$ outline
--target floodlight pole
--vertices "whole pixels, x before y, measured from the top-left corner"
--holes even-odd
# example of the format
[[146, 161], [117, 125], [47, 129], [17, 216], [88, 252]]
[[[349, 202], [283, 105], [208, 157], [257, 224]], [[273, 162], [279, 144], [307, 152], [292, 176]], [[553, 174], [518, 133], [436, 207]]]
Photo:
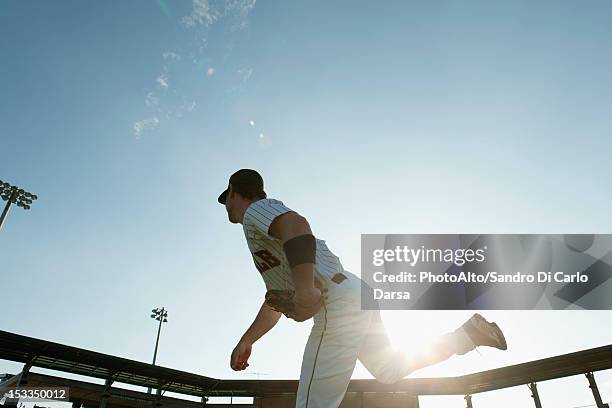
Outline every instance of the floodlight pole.
[[0, 217], [0, 229], [1, 229], [11, 206], [14, 202], [18, 206], [28, 211], [33, 201], [39, 198], [35, 195], [27, 192], [19, 187], [0, 180], [0, 197], [7, 202]]
[[[167, 318], [167, 311], [164, 306], [160, 309], [158, 308], [152, 310], [151, 318], [153, 318], [159, 321], [158, 331], [156, 341], [153, 359], [152, 365], [154, 366], [156, 362], [156, 358], [157, 354], [159, 341], [161, 330], [162, 323], [167, 321], [166, 316]], [[149, 395], [151, 392], [151, 387], [148, 387], [147, 392]]]
[[160, 335], [162, 323], [165, 309], [162, 306], [159, 322], [158, 330], [155, 348], [154, 353], [153, 360], [152, 364], [155, 365], [156, 361], [156, 357], [158, 349], [158, 346]]
[[18, 194], [18, 190], [17, 187], [13, 186], [11, 190], [11, 194], [9, 199], [8, 199], [1, 216], [0, 217], [0, 228], [1, 230], [4, 221], [8, 213], [13, 200], [16, 200]]

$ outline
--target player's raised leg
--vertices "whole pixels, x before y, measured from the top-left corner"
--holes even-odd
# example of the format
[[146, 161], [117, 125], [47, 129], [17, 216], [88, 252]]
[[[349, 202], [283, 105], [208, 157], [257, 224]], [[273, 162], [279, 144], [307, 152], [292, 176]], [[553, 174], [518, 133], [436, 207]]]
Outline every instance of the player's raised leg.
[[455, 354], [461, 355], [466, 353], [478, 346], [488, 346], [506, 350], [507, 346], [503, 333], [495, 323], [490, 323], [479, 314], [475, 314], [456, 330], [438, 337], [432, 343], [420, 350], [408, 352], [394, 349], [390, 342], [379, 312], [377, 310], [372, 319], [370, 328], [358, 356], [360, 360], [368, 370], [378, 381], [391, 384], [396, 382], [418, 369], [436, 364], [446, 360]]

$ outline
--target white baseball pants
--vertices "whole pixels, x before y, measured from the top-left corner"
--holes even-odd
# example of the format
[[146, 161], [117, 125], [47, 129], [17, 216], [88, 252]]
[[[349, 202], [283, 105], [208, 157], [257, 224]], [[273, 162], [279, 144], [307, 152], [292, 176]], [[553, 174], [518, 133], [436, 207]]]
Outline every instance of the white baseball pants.
[[[351, 272], [342, 271], [347, 278], [339, 284], [330, 282], [328, 286], [328, 300], [318, 313], [313, 317], [314, 323], [304, 351], [296, 400], [296, 408], [337, 408], [342, 401], [358, 358], [377, 380], [383, 383], [394, 383], [406, 376], [415, 369], [406, 353], [394, 349], [391, 344], [381, 318], [379, 310], [361, 310], [361, 279]], [[453, 345], [455, 334], [449, 333], [439, 339], [449, 352], [443, 351], [432, 363], [444, 360], [454, 354]]]

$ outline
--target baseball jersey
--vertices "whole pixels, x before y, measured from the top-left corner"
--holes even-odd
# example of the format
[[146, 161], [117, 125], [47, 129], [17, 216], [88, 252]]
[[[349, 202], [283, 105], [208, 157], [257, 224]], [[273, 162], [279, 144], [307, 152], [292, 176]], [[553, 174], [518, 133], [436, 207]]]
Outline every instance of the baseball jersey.
[[[265, 283], [267, 289], [295, 289], [292, 272], [284, 252], [282, 241], [269, 235], [268, 231], [271, 223], [277, 217], [292, 210], [285, 206], [281, 201], [273, 199], [261, 199], [251, 204], [245, 212], [243, 220], [243, 227], [248, 247], [252, 255], [253, 260]], [[316, 238], [316, 249], [315, 276], [325, 284], [337, 273], [343, 271], [339, 258], [329, 250], [324, 240]]]

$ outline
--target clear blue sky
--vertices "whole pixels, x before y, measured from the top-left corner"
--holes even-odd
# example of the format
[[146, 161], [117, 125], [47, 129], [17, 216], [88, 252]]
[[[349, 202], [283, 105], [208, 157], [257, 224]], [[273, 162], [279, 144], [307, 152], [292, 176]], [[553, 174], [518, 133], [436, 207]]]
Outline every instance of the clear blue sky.
[[[610, 233], [612, 119], [612, 4], [607, 1], [493, 1], [381, 2], [187, 1], [2, 1], [0, 5], [0, 158], [0, 178], [37, 193], [40, 198], [29, 212], [13, 208], [0, 235], [2, 329], [138, 360], [151, 361], [156, 331], [149, 309], [167, 306], [170, 318], [162, 333], [158, 362], [162, 365], [221, 378], [297, 378], [302, 350], [311, 324], [284, 320], [256, 345], [248, 373], [230, 370], [229, 353], [258, 310], [265, 289], [246, 247], [240, 226], [230, 225], [216, 198], [232, 172], [241, 167], [257, 168], [265, 177], [268, 194], [303, 214], [349, 270], [359, 274], [360, 233]], [[415, 376], [460, 374], [612, 343], [612, 312], [560, 311], [552, 312], [487, 312], [507, 331], [511, 348], [507, 353], [485, 350], [419, 372]], [[463, 322], [470, 312], [405, 312], [383, 313], [397, 347], [412, 347]], [[543, 406], [572, 407], [594, 403], [583, 376], [541, 384]], [[475, 405], [531, 404], [526, 386], [474, 397]], [[463, 406], [462, 397], [422, 399], [422, 407]], [[596, 374], [605, 400], [612, 401], [612, 372]], [[16, 371], [18, 366], [0, 360], [0, 372]], [[359, 365], [353, 378], [372, 378]]]

